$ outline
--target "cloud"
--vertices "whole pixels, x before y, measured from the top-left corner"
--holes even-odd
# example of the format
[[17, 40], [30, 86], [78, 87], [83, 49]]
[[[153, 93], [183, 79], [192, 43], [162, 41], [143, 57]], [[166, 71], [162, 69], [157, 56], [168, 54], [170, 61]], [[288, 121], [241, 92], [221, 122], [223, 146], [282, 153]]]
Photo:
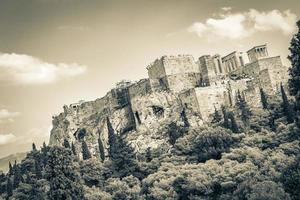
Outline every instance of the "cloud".
[[4, 145], [10, 143], [16, 138], [15, 135], [11, 134], [3, 134], [5, 135], [0, 135], [0, 145]]
[[232, 10], [232, 7], [222, 7], [221, 9], [224, 11], [228, 11]]
[[289, 11], [290, 10], [287, 10], [282, 13], [278, 10], [273, 10], [269, 12], [258, 12], [258, 11], [254, 9], [250, 9], [249, 14], [250, 19], [255, 22], [254, 23], [254, 29], [261, 31], [263, 31], [278, 30], [287, 35], [291, 33], [295, 30], [295, 24], [297, 20], [297, 16]]
[[21, 114], [18, 112], [11, 112], [6, 109], [0, 109], [0, 123], [13, 122], [15, 117], [19, 116]]
[[70, 64], [60, 63], [56, 64], [48, 63], [37, 58], [28, 55], [11, 53], [13, 54], [0, 53], [0, 81], [5, 81], [17, 83], [22, 84], [47, 84], [52, 83], [59, 80], [76, 76], [83, 74], [86, 70], [86, 66], [81, 65], [74, 63]]
[[297, 16], [288, 10], [281, 12], [278, 10], [274, 10], [267, 12], [260, 12], [254, 9], [244, 12], [231, 13], [231, 8], [225, 7], [221, 10], [226, 12], [224, 15], [221, 11], [216, 18], [209, 18], [204, 21], [206, 22], [196, 22], [187, 28], [188, 32], [197, 34], [200, 37], [220, 38], [239, 39], [245, 38], [250, 36], [254, 33], [261, 31], [280, 31], [284, 34], [292, 34], [295, 30], [295, 24], [297, 20]]

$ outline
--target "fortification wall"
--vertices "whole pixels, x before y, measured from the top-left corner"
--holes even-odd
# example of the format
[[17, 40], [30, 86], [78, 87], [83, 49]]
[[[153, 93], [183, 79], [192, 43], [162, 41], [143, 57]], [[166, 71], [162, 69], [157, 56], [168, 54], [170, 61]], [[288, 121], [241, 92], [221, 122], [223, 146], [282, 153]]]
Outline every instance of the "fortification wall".
[[133, 84], [128, 88], [129, 90], [129, 94], [130, 98], [134, 98], [136, 96], [143, 96], [152, 92], [151, 86], [150, 84], [150, 80], [148, 79], [142, 79], [137, 82]]
[[169, 87], [170, 90], [176, 93], [178, 93], [182, 91], [196, 87], [200, 85], [200, 73], [186, 73], [182, 74], [176, 74], [167, 76], [168, 83]]
[[280, 56], [276, 56], [278, 57], [274, 57], [266, 58], [258, 60], [259, 66], [260, 66], [260, 70], [268, 69], [271, 82], [273, 90], [275, 91], [279, 91], [280, 85], [282, 83], [287, 81], [288, 77], [288, 71], [287, 67], [283, 66], [281, 61]]
[[194, 60], [193, 56], [189, 55], [179, 55], [177, 56], [168, 56], [163, 57], [163, 64], [165, 68], [166, 75], [172, 75], [190, 73], [199, 73], [199, 69]]
[[228, 101], [225, 99], [229, 96], [227, 96], [227, 91], [226, 85], [221, 85], [217, 86], [212, 86], [195, 88], [195, 92], [197, 100], [199, 104], [199, 108], [202, 118], [204, 121], [208, 121], [211, 114], [213, 114], [215, 109], [220, 109], [222, 105], [226, 105]]

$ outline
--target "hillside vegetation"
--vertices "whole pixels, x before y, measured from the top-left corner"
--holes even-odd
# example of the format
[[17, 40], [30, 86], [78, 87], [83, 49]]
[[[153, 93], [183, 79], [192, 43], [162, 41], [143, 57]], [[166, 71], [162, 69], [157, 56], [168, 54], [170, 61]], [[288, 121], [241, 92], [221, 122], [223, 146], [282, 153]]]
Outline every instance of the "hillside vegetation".
[[[169, 199], [200, 199], [211, 200], [215, 199], [228, 200], [234, 199], [251, 200], [279, 200], [300, 199], [300, 32], [291, 40], [290, 54], [289, 58], [292, 64], [288, 89], [281, 85], [280, 91], [277, 95], [269, 96], [261, 90], [262, 109], [251, 109], [243, 97], [239, 93], [237, 103], [234, 108], [223, 107], [222, 110], [216, 110], [211, 123], [200, 127], [190, 128], [188, 123], [180, 129], [171, 123], [164, 134], [169, 138], [171, 149], [159, 148], [154, 151], [150, 149], [143, 155], [136, 155], [130, 145], [120, 136], [116, 134], [108, 122], [110, 147], [109, 151], [110, 159], [105, 159], [103, 154], [98, 158], [92, 158], [87, 148], [83, 148], [83, 160], [78, 160], [76, 149], [66, 141], [63, 147], [49, 147], [44, 144], [39, 151], [34, 144], [32, 150], [20, 164], [9, 165], [9, 173], [0, 175], [0, 194], [3, 199], [111, 199], [119, 200], [134, 199], [164, 200]], [[100, 140], [99, 149], [103, 148]], [[300, 29], [300, 20], [297, 25]]]

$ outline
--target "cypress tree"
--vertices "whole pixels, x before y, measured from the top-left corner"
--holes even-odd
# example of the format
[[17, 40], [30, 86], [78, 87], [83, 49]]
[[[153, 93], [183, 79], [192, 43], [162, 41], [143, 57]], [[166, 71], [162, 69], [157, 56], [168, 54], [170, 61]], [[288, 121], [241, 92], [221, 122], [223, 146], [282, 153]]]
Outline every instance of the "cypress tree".
[[70, 144], [68, 140], [65, 138], [63, 144], [64, 147], [66, 148], [70, 148]]
[[71, 147], [73, 155], [77, 155], [76, 149], [74, 143], [72, 141]]
[[105, 158], [104, 147], [102, 141], [100, 137], [98, 139], [99, 155], [102, 162], [106, 159]]
[[233, 112], [231, 112], [228, 114], [228, 118], [230, 119], [231, 124], [230, 125], [230, 129], [231, 129], [233, 133], [239, 133], [239, 129], [237, 123]]
[[21, 174], [19, 166], [15, 163], [14, 166], [14, 173], [13, 184], [13, 188], [17, 188], [19, 184], [21, 181]]
[[282, 84], [280, 85], [282, 100], [282, 106], [284, 114], [286, 117], [288, 123], [292, 123], [294, 120], [294, 113], [291, 105], [290, 104], [284, 89]]
[[225, 106], [222, 106], [223, 119], [224, 123], [223, 121], [223, 126], [228, 129], [230, 128], [229, 120], [227, 111]]
[[85, 141], [83, 139], [82, 144], [82, 152], [83, 160], [86, 160], [91, 158], [91, 154]]
[[11, 195], [12, 197], [13, 191], [13, 186], [11, 181], [9, 177], [7, 178], [6, 189], [7, 198], [8, 200]]
[[42, 178], [42, 169], [39, 162], [36, 160], [35, 161], [35, 172], [36, 176], [38, 179]]
[[13, 175], [13, 168], [11, 162], [9, 160], [9, 170], [8, 174], [11, 175]]
[[238, 107], [241, 112], [241, 118], [244, 124], [244, 125], [248, 126], [249, 125], [250, 115], [251, 117], [251, 112], [249, 107], [244, 97], [243, 98], [240, 92], [241, 91], [238, 91], [237, 97], [237, 101], [236, 103]]
[[32, 143], [32, 151], [37, 151], [37, 149], [35, 143]]
[[289, 49], [290, 53], [291, 54], [287, 57], [290, 61], [292, 66], [289, 70], [290, 78], [288, 82], [289, 86], [289, 91], [291, 95], [295, 97], [296, 101], [296, 105], [295, 108], [297, 112], [297, 124], [299, 128], [300, 126], [300, 119], [299, 121], [300, 113], [300, 19], [297, 23], [298, 31], [294, 36], [291, 41]]
[[222, 119], [222, 117], [218, 110], [217, 111], [216, 107], [214, 107], [215, 110], [213, 116], [212, 123], [217, 123], [221, 121]]
[[116, 136], [114, 132], [114, 130], [112, 126], [108, 117], [107, 116], [107, 121], [108, 137], [109, 149], [108, 149], [110, 157], [112, 154], [113, 156], [114, 146], [116, 142]]
[[263, 109], [268, 109], [268, 102], [267, 97], [265, 93], [261, 87], [260, 89], [260, 96]]

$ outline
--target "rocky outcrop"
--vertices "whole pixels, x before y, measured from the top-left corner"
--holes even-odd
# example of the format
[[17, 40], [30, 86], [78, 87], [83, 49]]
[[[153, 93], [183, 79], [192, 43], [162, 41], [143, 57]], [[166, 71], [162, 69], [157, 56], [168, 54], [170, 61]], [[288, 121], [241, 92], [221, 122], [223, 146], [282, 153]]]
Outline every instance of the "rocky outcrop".
[[183, 114], [184, 107], [178, 95], [165, 91], [159, 92], [151, 92], [147, 94], [134, 96], [133, 98], [128, 98], [128, 104], [121, 106], [111, 106], [112, 102], [116, 100], [109, 94], [101, 99], [106, 99], [107, 104], [100, 108], [99, 103], [105, 100], [97, 100], [89, 102], [85, 102], [64, 107], [64, 112], [53, 118], [53, 129], [51, 130], [50, 145], [62, 145], [65, 140], [73, 144], [79, 157], [81, 157], [81, 150], [82, 142], [85, 141], [92, 155], [97, 157], [100, 154], [98, 145], [98, 139], [101, 140], [105, 150], [105, 155], [108, 156], [108, 147], [109, 149], [107, 121], [108, 118], [116, 134], [120, 135], [126, 139], [128, 143], [132, 146], [137, 153], [144, 153], [149, 148], [157, 148], [161, 146], [170, 146], [169, 139], [167, 133], [168, 126], [173, 122], [178, 126], [184, 126]]

